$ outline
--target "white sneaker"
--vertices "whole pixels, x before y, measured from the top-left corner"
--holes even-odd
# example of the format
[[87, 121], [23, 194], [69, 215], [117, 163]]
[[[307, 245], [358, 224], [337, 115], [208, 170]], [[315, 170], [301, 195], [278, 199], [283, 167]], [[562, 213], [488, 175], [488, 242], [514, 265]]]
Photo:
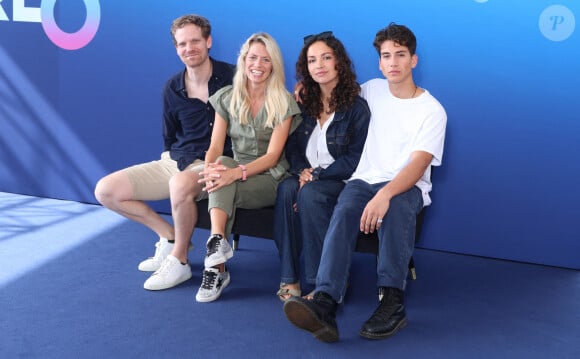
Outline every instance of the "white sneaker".
[[196, 302], [210, 302], [215, 300], [219, 298], [223, 289], [229, 285], [230, 281], [230, 275], [227, 269], [223, 272], [221, 274], [217, 268], [204, 268], [202, 283], [196, 295]]
[[[172, 252], [174, 245], [173, 243], [169, 243], [168, 239], [160, 237], [159, 241], [155, 244], [156, 248], [154, 256], [147, 259], [139, 263], [138, 270], [146, 272], [153, 272], [157, 271], [160, 267], [164, 259]], [[193, 249], [193, 246], [190, 242], [188, 250]]]
[[144, 284], [144, 288], [150, 290], [161, 290], [173, 287], [191, 278], [192, 274], [189, 264], [183, 264], [175, 257], [171, 255], [168, 255], [161, 265], [159, 269], [148, 278]]
[[226, 238], [224, 238], [218, 234], [212, 234], [209, 238], [206, 244], [207, 252], [204, 262], [205, 268], [210, 268], [220, 264], [225, 263], [229, 259], [233, 257], [233, 251]]

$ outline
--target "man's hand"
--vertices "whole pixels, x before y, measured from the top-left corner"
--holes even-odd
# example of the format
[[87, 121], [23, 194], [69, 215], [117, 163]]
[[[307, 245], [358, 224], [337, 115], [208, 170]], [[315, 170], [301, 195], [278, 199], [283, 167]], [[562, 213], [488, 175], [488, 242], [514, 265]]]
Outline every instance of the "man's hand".
[[360, 220], [360, 230], [366, 234], [370, 233], [374, 233], [374, 231], [379, 229], [382, 223], [384, 217], [389, 209], [390, 201], [380, 190], [366, 205]]

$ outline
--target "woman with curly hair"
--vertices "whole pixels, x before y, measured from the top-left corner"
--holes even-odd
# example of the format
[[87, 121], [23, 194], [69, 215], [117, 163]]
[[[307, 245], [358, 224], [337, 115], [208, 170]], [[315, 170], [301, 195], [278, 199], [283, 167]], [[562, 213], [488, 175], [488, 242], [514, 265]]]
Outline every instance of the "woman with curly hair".
[[322, 244], [338, 196], [359, 162], [370, 118], [370, 111], [365, 100], [359, 96], [360, 89], [352, 63], [342, 43], [330, 31], [306, 37], [296, 65], [296, 78], [302, 86], [301, 107], [303, 122], [289, 138], [286, 147], [286, 154], [292, 176], [280, 183], [277, 190], [274, 239], [279, 251], [281, 263], [281, 282], [277, 295], [283, 302], [291, 296], [301, 296], [300, 275], [300, 256], [303, 255], [305, 280], [309, 286], [314, 285], [322, 251]]

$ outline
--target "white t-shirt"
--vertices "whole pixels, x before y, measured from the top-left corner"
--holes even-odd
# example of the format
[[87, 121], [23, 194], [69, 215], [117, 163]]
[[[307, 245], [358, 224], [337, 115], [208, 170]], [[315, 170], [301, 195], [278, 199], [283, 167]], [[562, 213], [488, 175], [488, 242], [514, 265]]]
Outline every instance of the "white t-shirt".
[[317, 119], [317, 124], [314, 128], [309, 139], [306, 150], [306, 156], [312, 168], [320, 167], [325, 169], [334, 162], [334, 158], [329, 152], [326, 140], [326, 134], [328, 129], [334, 118], [334, 112], [320, 128], [320, 121]]
[[[424, 151], [433, 155], [431, 165], [440, 166], [442, 158], [447, 117], [444, 108], [427, 90], [418, 97], [410, 99], [399, 99], [391, 94], [387, 79], [373, 79], [362, 85], [361, 96], [366, 99], [371, 111], [371, 117], [365, 145], [358, 166], [350, 180], [355, 179], [360, 179], [370, 183], [378, 183], [392, 180], [408, 163], [412, 152], [417, 151]], [[432, 186], [430, 179], [431, 167], [430, 165], [416, 185], [422, 190], [424, 206], [430, 205], [431, 201], [429, 196]]]

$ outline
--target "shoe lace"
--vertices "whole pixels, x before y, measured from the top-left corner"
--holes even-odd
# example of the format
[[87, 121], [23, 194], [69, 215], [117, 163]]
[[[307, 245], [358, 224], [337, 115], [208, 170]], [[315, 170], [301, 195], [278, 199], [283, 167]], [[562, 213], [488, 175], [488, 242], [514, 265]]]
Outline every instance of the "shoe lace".
[[159, 269], [153, 274], [157, 275], [161, 275], [164, 276], [169, 272], [171, 271], [171, 267], [172, 268], [174, 263], [168, 260], [164, 260], [161, 265]]
[[204, 273], [201, 287], [207, 290], [209, 290], [213, 288], [215, 281], [217, 277], [217, 273], [210, 271], [204, 271]]
[[397, 309], [396, 305], [397, 304], [392, 301], [388, 300], [388, 298], [383, 298], [381, 302], [378, 307], [373, 314], [373, 317], [378, 317], [382, 320], [385, 321], [389, 319]]

